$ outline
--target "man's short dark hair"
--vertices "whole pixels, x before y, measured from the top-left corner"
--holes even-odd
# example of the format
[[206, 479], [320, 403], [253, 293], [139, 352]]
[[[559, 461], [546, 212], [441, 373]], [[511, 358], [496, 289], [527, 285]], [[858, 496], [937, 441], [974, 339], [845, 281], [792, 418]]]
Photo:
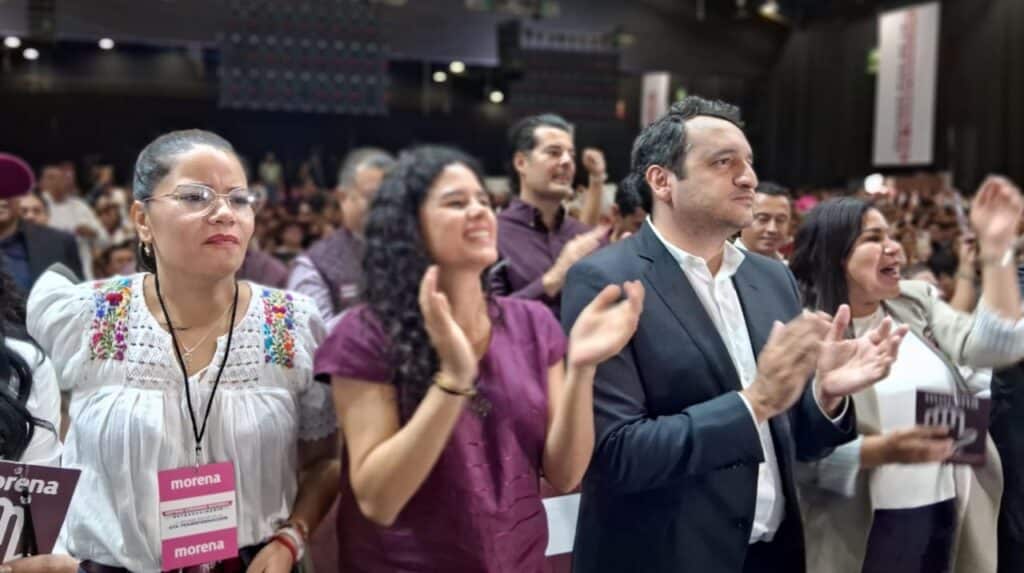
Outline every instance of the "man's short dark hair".
[[784, 197], [792, 204], [792, 197], [790, 191], [786, 187], [770, 181], [763, 181], [758, 184], [755, 192], [771, 196]]
[[742, 128], [743, 124], [738, 107], [719, 100], [706, 100], [697, 96], [688, 96], [683, 100], [672, 105], [666, 114], [643, 129], [634, 142], [631, 155], [632, 170], [643, 175], [651, 165], [658, 165], [670, 169], [680, 178], [685, 178], [685, 157], [689, 147], [686, 138], [685, 122], [700, 115], [722, 119]]
[[575, 132], [573, 125], [557, 114], [548, 113], [522, 118], [512, 125], [508, 133], [508, 143], [511, 151], [508, 166], [510, 190], [514, 195], [518, 195], [520, 191], [520, 182], [514, 163], [515, 153], [532, 151], [537, 145], [535, 134], [536, 129], [543, 127], [549, 127], [565, 131], [571, 135]]
[[[688, 120], [700, 116], [707, 116], [722, 119], [742, 128], [743, 124], [738, 107], [719, 100], [706, 100], [697, 96], [688, 96], [683, 100], [672, 105], [667, 114], [645, 127], [634, 141], [631, 154], [631, 176], [627, 178], [636, 189], [641, 197], [653, 197], [645, 176], [647, 169], [654, 164], [669, 169], [680, 178], [685, 178], [685, 161], [688, 148], [685, 125]], [[651, 213], [653, 199], [644, 207]]]

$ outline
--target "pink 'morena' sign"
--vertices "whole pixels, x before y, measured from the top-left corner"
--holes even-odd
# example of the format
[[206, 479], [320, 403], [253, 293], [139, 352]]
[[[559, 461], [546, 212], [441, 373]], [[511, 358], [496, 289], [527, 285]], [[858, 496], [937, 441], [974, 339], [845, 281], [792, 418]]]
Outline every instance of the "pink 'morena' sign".
[[238, 549], [236, 518], [235, 479], [232, 462], [226, 462], [195, 467], [187, 467], [158, 472], [162, 538], [162, 566], [164, 570], [177, 569], [237, 557]]

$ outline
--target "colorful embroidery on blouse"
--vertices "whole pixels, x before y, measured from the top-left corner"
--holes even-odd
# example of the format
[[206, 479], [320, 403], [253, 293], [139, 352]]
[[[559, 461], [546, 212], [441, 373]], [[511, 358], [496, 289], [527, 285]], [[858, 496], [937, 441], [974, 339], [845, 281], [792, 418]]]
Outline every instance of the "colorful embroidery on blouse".
[[262, 328], [264, 337], [265, 363], [291, 368], [294, 366], [295, 348], [295, 327], [293, 298], [291, 294], [279, 290], [265, 289], [263, 293], [264, 323]]
[[98, 359], [123, 361], [127, 345], [128, 317], [132, 294], [131, 279], [124, 278], [94, 283], [94, 316], [91, 327], [90, 354], [91, 359]]

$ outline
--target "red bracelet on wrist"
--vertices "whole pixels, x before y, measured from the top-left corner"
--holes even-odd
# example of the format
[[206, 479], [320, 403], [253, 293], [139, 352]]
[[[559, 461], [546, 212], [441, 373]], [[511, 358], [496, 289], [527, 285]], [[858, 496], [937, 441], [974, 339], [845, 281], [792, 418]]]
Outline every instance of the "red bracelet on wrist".
[[294, 544], [292, 540], [286, 535], [278, 534], [273, 537], [271, 541], [276, 541], [280, 543], [286, 547], [291, 554], [293, 559], [293, 563], [298, 563], [298, 548]]

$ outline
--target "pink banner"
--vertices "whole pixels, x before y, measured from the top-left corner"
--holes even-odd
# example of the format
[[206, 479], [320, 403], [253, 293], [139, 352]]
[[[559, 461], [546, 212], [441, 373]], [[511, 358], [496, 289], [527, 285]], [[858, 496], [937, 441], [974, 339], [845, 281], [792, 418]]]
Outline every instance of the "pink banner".
[[[12, 463], [0, 461], [0, 564], [22, 557], [18, 549], [18, 543], [25, 534], [34, 533], [37, 549], [40, 554], [50, 553], [58, 536], [78, 481], [81, 470]], [[27, 531], [29, 513], [35, 530]]]

